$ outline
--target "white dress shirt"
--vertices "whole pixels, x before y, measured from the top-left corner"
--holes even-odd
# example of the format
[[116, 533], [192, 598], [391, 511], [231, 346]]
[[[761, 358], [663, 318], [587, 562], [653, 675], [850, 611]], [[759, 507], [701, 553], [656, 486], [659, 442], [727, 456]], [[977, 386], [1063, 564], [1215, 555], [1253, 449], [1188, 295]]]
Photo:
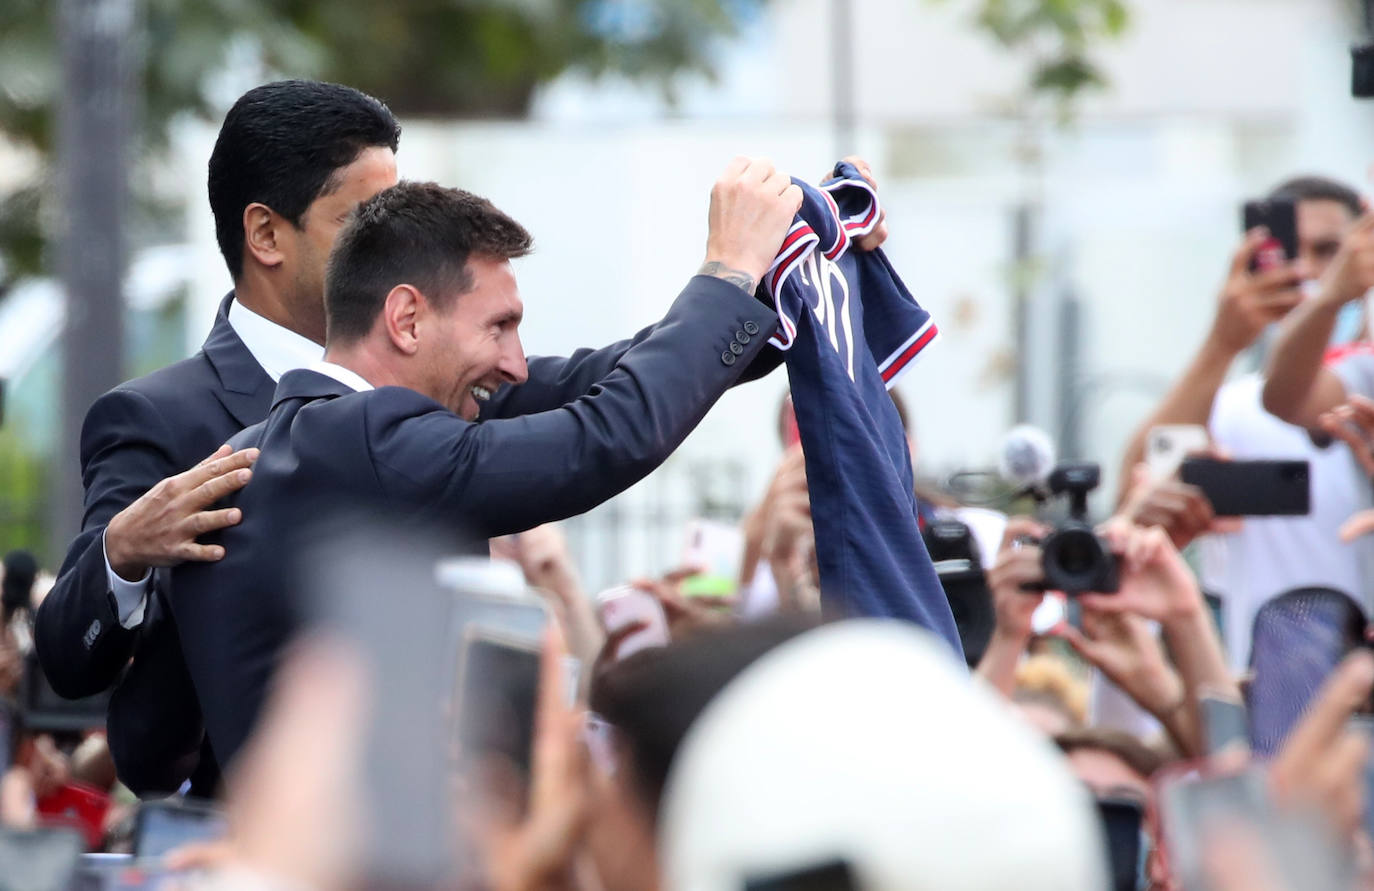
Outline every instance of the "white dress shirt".
[[[366, 382], [351, 371], [319, 361], [324, 350], [320, 345], [301, 335], [271, 321], [235, 300], [230, 303], [227, 318], [231, 327], [257, 362], [275, 383], [289, 370], [321, 364], [351, 375], [370, 389]], [[123, 627], [132, 629], [140, 625], [144, 617], [152, 571], [146, 572], [142, 579], [132, 582], [124, 580], [112, 570], [106, 549], [105, 554], [108, 582], [117, 607], [119, 621]], [[319, 367], [321, 372], [341, 380], [347, 385], [360, 389], [352, 382]]]
[[310, 370], [332, 378], [357, 392], [369, 391], [375, 389], [370, 383], [357, 373], [345, 367], [326, 361], [319, 361], [309, 366]]

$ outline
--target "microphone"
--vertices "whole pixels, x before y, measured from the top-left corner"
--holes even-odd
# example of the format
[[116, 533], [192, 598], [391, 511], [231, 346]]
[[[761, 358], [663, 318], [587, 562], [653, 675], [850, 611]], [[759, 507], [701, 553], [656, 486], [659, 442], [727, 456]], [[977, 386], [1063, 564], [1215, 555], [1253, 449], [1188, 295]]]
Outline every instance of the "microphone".
[[1029, 493], [1039, 499], [1045, 498], [1045, 484], [1056, 463], [1055, 447], [1049, 435], [1037, 427], [1023, 424], [1013, 428], [1003, 437], [999, 472], [1004, 479], [1022, 490], [1017, 497]]

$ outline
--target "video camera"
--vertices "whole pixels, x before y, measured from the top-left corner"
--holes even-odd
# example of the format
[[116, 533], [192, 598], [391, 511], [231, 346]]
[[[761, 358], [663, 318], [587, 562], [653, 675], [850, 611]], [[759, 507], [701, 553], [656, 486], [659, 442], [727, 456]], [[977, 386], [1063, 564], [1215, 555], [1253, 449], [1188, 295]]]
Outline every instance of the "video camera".
[[1097, 464], [1061, 464], [1049, 476], [1049, 488], [1053, 495], [1069, 495], [1069, 517], [1059, 524], [1041, 543], [1044, 586], [1047, 590], [1059, 590], [1070, 596], [1088, 592], [1115, 593], [1119, 588], [1118, 561], [1107, 542], [1097, 535], [1087, 520], [1087, 497], [1100, 483], [1100, 469]]

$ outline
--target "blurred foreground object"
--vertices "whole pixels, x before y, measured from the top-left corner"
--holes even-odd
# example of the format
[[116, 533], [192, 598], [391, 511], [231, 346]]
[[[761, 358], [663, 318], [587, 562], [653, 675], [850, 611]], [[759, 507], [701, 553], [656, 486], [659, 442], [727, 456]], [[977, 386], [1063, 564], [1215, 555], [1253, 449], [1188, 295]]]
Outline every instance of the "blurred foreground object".
[[760, 879], [810, 871], [828, 861], [843, 863], [863, 891], [910, 889], [1099, 889], [1105, 886], [1099, 830], [1089, 796], [1046, 742], [1016, 720], [989, 692], [970, 682], [960, 665], [927, 633], [890, 623], [856, 619], [809, 632], [769, 653], [731, 684], [702, 714], [678, 753], [662, 808], [661, 839], [666, 885], [676, 891], [726, 891]]

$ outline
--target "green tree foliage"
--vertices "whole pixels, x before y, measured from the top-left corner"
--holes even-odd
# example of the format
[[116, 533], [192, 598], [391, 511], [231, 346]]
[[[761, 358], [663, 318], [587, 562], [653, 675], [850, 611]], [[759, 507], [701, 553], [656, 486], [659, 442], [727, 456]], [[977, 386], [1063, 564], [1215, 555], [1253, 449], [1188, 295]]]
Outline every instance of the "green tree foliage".
[[[211, 118], [222, 111], [212, 100], [214, 78], [242, 56], [259, 60], [268, 76], [321, 78], [350, 84], [382, 98], [401, 116], [517, 118], [526, 114], [535, 88], [570, 70], [596, 75], [618, 73], [657, 84], [669, 92], [673, 76], [684, 71], [712, 74], [712, 41], [734, 33], [742, 16], [752, 13], [764, 0], [290, 0], [137, 0], [140, 23], [140, 142], [132, 155], [154, 159], [166, 146], [169, 124], [185, 113]], [[60, 74], [55, 21], [59, 0], [5, 0], [0, 5], [0, 134], [29, 160], [33, 175], [0, 200], [0, 292], [19, 277], [40, 273], [47, 258], [41, 220], [53, 211], [50, 178]]]
[[1048, 99], [1061, 119], [1070, 118], [1074, 101], [1086, 90], [1105, 87], [1108, 80], [1090, 52], [1097, 43], [1122, 36], [1129, 24], [1129, 9], [1125, 0], [973, 0], [973, 23], [1007, 52], [1026, 58], [1028, 68], [1024, 91], [1026, 100]]

